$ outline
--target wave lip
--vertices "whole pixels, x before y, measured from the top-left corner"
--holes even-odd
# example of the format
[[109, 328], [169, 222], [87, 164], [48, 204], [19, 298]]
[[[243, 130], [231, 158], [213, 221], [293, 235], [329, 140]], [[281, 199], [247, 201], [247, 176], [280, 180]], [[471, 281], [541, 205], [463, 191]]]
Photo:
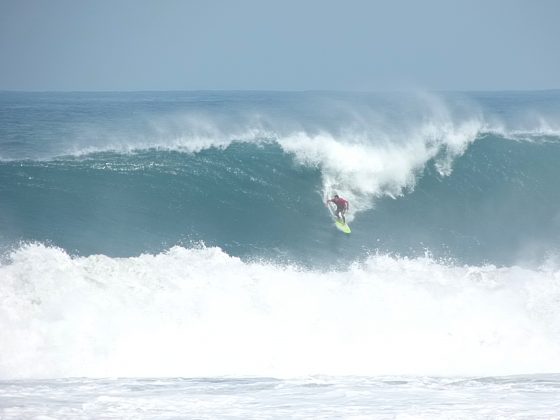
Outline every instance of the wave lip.
[[418, 174], [430, 160], [435, 159], [435, 167], [443, 177], [451, 173], [453, 160], [464, 153], [470, 143], [476, 140], [480, 130], [480, 123], [475, 120], [468, 120], [456, 126], [451, 121], [441, 124], [429, 123], [410, 132], [400, 132], [396, 138], [371, 138], [367, 135], [352, 135], [339, 139], [326, 132], [311, 137], [304, 133], [299, 133], [277, 140], [285, 152], [291, 153], [300, 164], [320, 167], [322, 175], [324, 195], [336, 191], [350, 199], [353, 204], [354, 214], [372, 207], [374, 199], [383, 196], [396, 197], [413, 188]]
[[2, 348], [0, 375], [1, 379], [84, 376], [172, 376], [199, 377], [229, 375], [237, 376], [372, 375], [497, 375], [560, 371], [560, 312], [557, 303], [560, 298], [560, 273], [554, 269], [529, 270], [516, 267], [511, 268], [452, 266], [428, 258], [410, 259], [376, 255], [344, 271], [320, 271], [263, 262], [245, 262], [216, 248], [172, 248], [161, 254], [115, 259], [104, 256], [72, 257], [60, 249], [32, 243], [16, 250], [0, 265], [0, 341]]

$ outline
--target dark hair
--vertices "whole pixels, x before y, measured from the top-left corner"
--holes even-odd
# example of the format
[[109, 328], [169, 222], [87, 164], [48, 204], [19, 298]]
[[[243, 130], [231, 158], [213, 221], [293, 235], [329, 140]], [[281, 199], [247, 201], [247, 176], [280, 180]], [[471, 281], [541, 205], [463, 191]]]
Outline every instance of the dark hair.
[[335, 198], [339, 198], [338, 194], [335, 194], [334, 196]]

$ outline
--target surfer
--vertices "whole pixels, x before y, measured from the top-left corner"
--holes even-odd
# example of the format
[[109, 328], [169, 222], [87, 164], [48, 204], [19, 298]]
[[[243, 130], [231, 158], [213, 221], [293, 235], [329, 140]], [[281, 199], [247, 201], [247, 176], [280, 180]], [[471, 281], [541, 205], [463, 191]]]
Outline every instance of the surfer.
[[335, 214], [338, 219], [342, 219], [343, 223], [346, 224], [345, 219], [345, 213], [348, 211], [349, 207], [349, 202], [346, 200], [342, 198], [337, 194], [335, 194], [333, 198], [327, 200], [327, 206], [329, 202], [333, 202], [337, 207], [335, 213]]

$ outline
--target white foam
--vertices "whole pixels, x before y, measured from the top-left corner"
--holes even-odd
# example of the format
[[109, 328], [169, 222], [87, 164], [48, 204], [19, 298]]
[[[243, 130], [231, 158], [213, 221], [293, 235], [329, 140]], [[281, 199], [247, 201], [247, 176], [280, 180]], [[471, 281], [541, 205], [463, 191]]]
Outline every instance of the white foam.
[[0, 378], [22, 378], [88, 376], [213, 376], [217, 375], [298, 376], [312, 374], [347, 375], [405, 374], [410, 375], [491, 375], [560, 371], [560, 272], [554, 269], [530, 270], [518, 268], [460, 267], [439, 263], [428, 258], [407, 259], [375, 255], [343, 272], [324, 272], [258, 262], [248, 263], [228, 255], [217, 248], [187, 249], [177, 246], [162, 254], [118, 259], [105, 256], [71, 257], [61, 250], [33, 243], [14, 251], [0, 267]]
[[479, 131], [480, 125], [475, 119], [456, 126], [450, 122], [443, 124], [429, 123], [410, 132], [402, 131], [396, 138], [388, 139], [382, 136], [369, 138], [363, 135], [348, 135], [340, 139], [326, 132], [311, 136], [304, 133], [297, 133], [277, 140], [283, 150], [293, 154], [298, 163], [320, 167], [323, 179], [323, 195], [336, 191], [351, 201], [353, 214], [371, 208], [375, 198], [383, 196], [398, 197], [415, 186], [417, 175], [431, 159], [437, 158], [436, 167], [443, 177], [451, 173], [453, 159], [462, 154], [476, 138]]

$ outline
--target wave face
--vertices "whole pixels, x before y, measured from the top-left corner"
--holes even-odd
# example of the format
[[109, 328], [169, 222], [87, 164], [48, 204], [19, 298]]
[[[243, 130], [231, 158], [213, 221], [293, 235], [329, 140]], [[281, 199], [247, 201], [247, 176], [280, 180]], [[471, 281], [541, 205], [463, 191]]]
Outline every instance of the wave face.
[[[560, 338], [558, 327], [560, 220], [560, 91], [516, 93], [408, 94], [219, 92], [119, 93], [0, 93], [0, 354], [0, 377], [191, 375], [419, 374], [496, 374], [558, 371]], [[351, 236], [336, 231], [323, 197], [336, 192], [350, 200]]]

